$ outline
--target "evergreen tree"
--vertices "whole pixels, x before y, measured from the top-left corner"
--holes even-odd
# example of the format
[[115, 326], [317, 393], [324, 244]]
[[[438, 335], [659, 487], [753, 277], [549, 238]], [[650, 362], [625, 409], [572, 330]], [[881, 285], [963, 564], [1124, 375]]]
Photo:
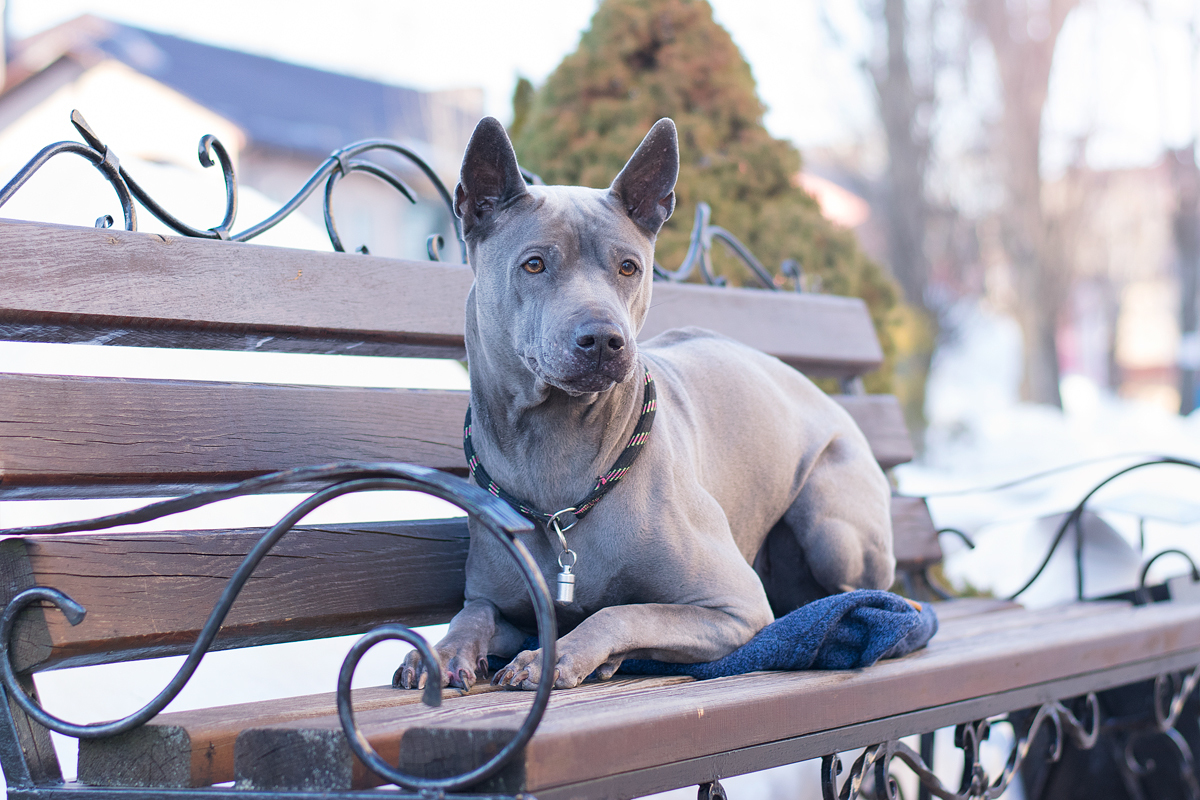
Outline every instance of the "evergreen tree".
[[[829, 293], [862, 297], [869, 305], [889, 363], [867, 380], [871, 391], [888, 390], [893, 356], [892, 328], [897, 318], [897, 294], [893, 282], [859, 250], [853, 234], [830, 224], [796, 181], [801, 167], [800, 154], [790, 143], [772, 138], [761, 122], [764, 112], [750, 68], [729, 35], [714, 19], [707, 0], [603, 0], [575, 52], [567, 56], [530, 100], [527, 89], [518, 91], [520, 124], [514, 127], [514, 143], [520, 162], [550, 183], [607, 187], [657, 118], [671, 117], [678, 126], [681, 162], [675, 213], [659, 235], [656, 256], [667, 269], [678, 268], [687, 249], [697, 201], [712, 206], [712, 222], [734, 233], [774, 273], [787, 257], [800, 261], [809, 287]], [[718, 270], [736, 284], [755, 285], [751, 275], [714, 245]]]

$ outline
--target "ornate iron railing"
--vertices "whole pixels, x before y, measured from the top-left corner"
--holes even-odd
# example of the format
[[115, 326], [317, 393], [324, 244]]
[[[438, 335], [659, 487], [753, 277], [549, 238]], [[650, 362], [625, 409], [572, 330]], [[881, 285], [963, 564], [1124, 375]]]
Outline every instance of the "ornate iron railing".
[[[198, 146], [198, 159], [205, 169], [220, 164], [225, 187], [225, 209], [222, 221], [211, 228], [197, 228], [181, 220], [150, 196], [122, 165], [116, 153], [99, 138], [77, 109], [71, 112], [71, 122], [84, 141], [62, 141], [45, 146], [0, 190], [0, 207], [4, 206], [46, 163], [62, 153], [72, 153], [89, 160], [114, 188], [122, 209], [125, 230], [138, 230], [136, 201], [166, 226], [185, 237], [247, 242], [279, 224], [324, 185], [322, 209], [327, 234], [335, 251], [346, 251], [331, 208], [335, 185], [354, 171], [369, 174], [388, 184], [412, 203], [417, 203], [416, 193], [404, 180], [382, 165], [362, 157], [372, 152], [390, 152], [405, 158], [425, 175], [448, 211], [464, 264], [468, 257], [452, 194], [431, 166], [415, 152], [394, 141], [378, 139], [359, 141], [335, 151], [316, 169], [300, 189], [271, 216], [237, 233], [232, 232], [238, 209], [238, 187], [235, 169], [227, 150], [215, 136], [203, 135]], [[710, 224], [711, 208], [701, 201], [697, 208], [688, 250], [679, 268], [671, 271], [656, 262], [653, 270], [656, 281], [685, 282], [696, 276], [706, 284], [724, 287], [728, 280], [715, 274], [712, 257], [713, 241], [719, 242], [750, 271], [762, 288], [777, 291], [782, 289], [770, 272], [729, 230]], [[796, 291], [802, 291], [801, 266], [794, 258], [781, 263], [780, 277], [792, 279]], [[425, 248], [430, 260], [440, 261], [445, 243], [442, 234], [428, 235]], [[522, 168], [522, 175], [529, 184], [542, 185], [544, 181], [536, 174]], [[96, 227], [107, 228], [115, 224], [110, 214], [97, 218]], [[366, 244], [356, 250], [367, 254]]]
[[[90, 161], [113, 187], [121, 204], [125, 230], [137, 231], [137, 211], [134, 200], [167, 226], [183, 236], [242, 242], [248, 241], [271, 229], [292, 213], [324, 183], [323, 214], [327, 233], [334, 249], [340, 252], [345, 250], [335, 222], [331, 204], [334, 188], [342, 178], [354, 172], [363, 172], [384, 181], [413, 203], [417, 202], [416, 193], [406, 182], [385, 167], [361, 157], [371, 152], [391, 152], [408, 160], [426, 176], [447, 208], [457, 237], [461, 241], [461, 228], [454, 213], [452, 195], [432, 167], [414, 151], [396, 142], [379, 139], [359, 141], [335, 151], [322, 163], [299, 190], [271, 216], [237, 233], [232, 232], [238, 206], [237, 181], [234, 167], [226, 149], [216, 137], [207, 134], [199, 141], [198, 152], [201, 165], [206, 168], [214, 166], [214, 154], [221, 167], [225, 186], [225, 210], [222, 222], [208, 229], [195, 228], [179, 219], [151, 197], [120, 163], [116, 153], [101, 140], [76, 109], [70, 120], [85, 142], [63, 141], [43, 147], [0, 191], [0, 208], [42, 167], [57, 155], [71, 152]], [[113, 217], [106, 215], [96, 219], [96, 227], [107, 228], [113, 225]], [[462, 260], [466, 263], [466, 249], [461, 246]], [[436, 253], [431, 242], [430, 253]], [[365, 244], [359, 251], [366, 252]]]
[[[992, 722], [986, 719], [958, 725], [955, 731], [955, 745], [963, 751], [964, 763], [959, 789], [955, 790], [946, 787], [918, 753], [902, 742], [893, 740], [867, 747], [853, 763], [839, 790], [837, 778], [842, 771], [841, 760], [835, 753], [822, 758], [822, 800], [851, 800], [863, 796], [864, 783], [869, 780], [871, 796], [879, 800], [900, 800], [897, 783], [890, 771], [892, 762], [898, 759], [916, 774], [920, 783], [929, 793], [943, 800], [993, 800], [1004, 793], [1030, 752], [1032, 743], [1044, 726], [1050, 726], [1054, 737], [1048, 758], [1055, 761], [1061, 757], [1066, 738], [1084, 750], [1095, 746], [1101, 728], [1099, 702], [1093, 692], [1083, 698], [1087, 720], [1081, 721], [1060, 702], [1047, 703], [1038, 708], [1028, 729], [1016, 742], [1000, 775], [993, 779], [988, 773], [980, 756], [981, 744], [988, 739]], [[999, 721], [1013, 723], [1007, 717]]]
[[[710, 224], [711, 208], [707, 203], [699, 202], [697, 206], [688, 250], [679, 269], [668, 270], [655, 261], [653, 274], [658, 281], [685, 282], [695, 273], [708, 285], [725, 286], [728, 279], [715, 275], [712, 258], [713, 241], [718, 241], [753, 274], [763, 289], [778, 291], [782, 288], [767, 269], [742, 242], [726, 229]], [[781, 263], [780, 276], [792, 279], [795, 292], [803, 292], [801, 263], [794, 259], [786, 259]]]

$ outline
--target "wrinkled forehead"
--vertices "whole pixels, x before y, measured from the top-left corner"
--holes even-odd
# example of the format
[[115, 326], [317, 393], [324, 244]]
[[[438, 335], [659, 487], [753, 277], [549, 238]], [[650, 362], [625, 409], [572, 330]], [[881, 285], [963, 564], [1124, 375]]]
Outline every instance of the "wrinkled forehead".
[[623, 250], [633, 254], [649, 253], [653, 245], [651, 238], [633, 222], [620, 206], [619, 202], [607, 189], [555, 186], [529, 186], [530, 199], [504, 211], [504, 217], [497, 220], [497, 230], [488, 243], [507, 249], [539, 245], [556, 248], [560, 256], [567, 259], [612, 257], [614, 250]]

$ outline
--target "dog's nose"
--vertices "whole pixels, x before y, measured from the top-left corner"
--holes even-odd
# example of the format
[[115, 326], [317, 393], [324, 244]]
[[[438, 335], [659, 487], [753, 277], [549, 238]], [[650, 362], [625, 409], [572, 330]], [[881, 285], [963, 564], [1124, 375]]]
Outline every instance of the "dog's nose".
[[625, 340], [619, 328], [613, 323], [598, 321], [591, 321], [580, 325], [576, 330], [576, 347], [586, 356], [603, 360], [605, 357], [618, 354], [625, 346]]

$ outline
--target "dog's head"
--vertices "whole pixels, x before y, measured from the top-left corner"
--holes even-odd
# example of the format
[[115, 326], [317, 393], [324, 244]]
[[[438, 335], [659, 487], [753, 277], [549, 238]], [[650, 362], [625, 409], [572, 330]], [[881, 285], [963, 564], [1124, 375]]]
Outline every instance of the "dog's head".
[[539, 379], [573, 395], [603, 391], [631, 377], [636, 363], [636, 341], [650, 302], [655, 237], [672, 212], [679, 161], [676, 129], [671, 119], [657, 121], [609, 188], [526, 186], [505, 129], [493, 117], [480, 121], [466, 150], [455, 200], [475, 277], [474, 306], [478, 345], [487, 349], [506, 348]]

